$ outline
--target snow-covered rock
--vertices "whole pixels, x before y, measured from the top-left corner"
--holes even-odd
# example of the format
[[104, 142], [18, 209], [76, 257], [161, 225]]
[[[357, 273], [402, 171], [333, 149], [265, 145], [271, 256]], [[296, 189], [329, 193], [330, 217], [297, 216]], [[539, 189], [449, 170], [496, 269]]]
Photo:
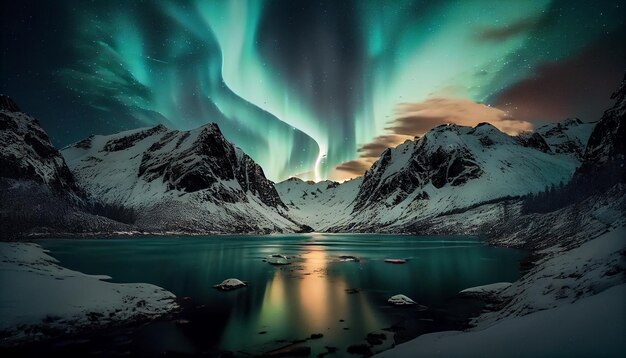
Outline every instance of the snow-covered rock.
[[279, 254], [272, 254], [265, 258], [265, 261], [272, 265], [287, 265], [291, 263], [289, 260], [287, 256]]
[[342, 255], [338, 257], [341, 262], [360, 262], [360, 258], [355, 256], [347, 255]]
[[173, 294], [157, 286], [142, 283], [124, 284], [105, 282], [111, 277], [88, 275], [59, 266], [57, 261], [36, 244], [0, 242], [0, 323], [0, 346], [6, 346], [16, 344], [21, 342], [49, 338], [55, 335], [73, 333], [88, 329], [153, 319], [170, 312], [178, 307]]
[[213, 286], [213, 287], [223, 291], [228, 291], [244, 287], [248, 286], [247, 285], [247, 283], [238, 279], [234, 278], [230, 278], [225, 280], [221, 283]]
[[209, 124], [190, 131], [170, 130], [163, 126], [133, 130], [107, 136], [92, 136], [62, 150], [64, 156], [79, 182], [90, 195], [104, 202], [133, 208], [140, 214], [135, 225], [144, 230], [155, 231], [178, 230], [190, 232], [240, 233], [245, 232], [288, 232], [301, 231], [302, 227], [287, 217], [287, 210], [277, 193], [272, 182], [266, 178], [260, 166], [241, 150], [226, 140], [216, 124]]
[[384, 259], [384, 262], [394, 264], [403, 264], [407, 262], [405, 259], [389, 258], [388, 259]]
[[388, 299], [388, 302], [392, 304], [397, 306], [412, 305], [416, 305], [417, 303], [408, 297], [402, 294], [397, 294], [399, 295], [395, 295]]

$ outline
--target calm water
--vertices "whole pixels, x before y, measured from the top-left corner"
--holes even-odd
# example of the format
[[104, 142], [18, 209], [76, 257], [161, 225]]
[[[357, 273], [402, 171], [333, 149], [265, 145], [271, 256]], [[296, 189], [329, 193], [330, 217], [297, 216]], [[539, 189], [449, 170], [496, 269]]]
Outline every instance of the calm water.
[[[201, 351], [217, 352], [221, 350], [257, 353], [269, 350], [284, 342], [306, 338], [315, 333], [324, 333], [323, 339], [307, 341], [313, 350], [312, 356], [325, 351], [324, 345], [340, 349], [336, 356], [346, 355], [347, 345], [361, 342], [369, 333], [407, 321], [431, 323], [446, 309], [457, 292], [467, 287], [502, 281], [513, 281], [519, 277], [518, 263], [523, 254], [519, 251], [488, 246], [471, 237], [423, 237], [380, 235], [303, 234], [290, 236], [267, 236], [173, 237], [85, 240], [43, 240], [38, 242], [66, 267], [87, 273], [111, 275], [113, 282], [147, 282], [163, 287], [180, 297], [187, 296], [197, 309], [187, 313], [190, 324], [160, 323], [149, 326], [132, 338], [147, 344], [134, 343], [138, 349], [149, 351], [173, 350], [194, 353]], [[388, 306], [386, 299], [401, 292], [430, 309], [423, 311]], [[229, 292], [221, 292], [210, 287], [231, 276], [249, 282], [249, 287]], [[263, 258], [275, 252], [294, 257], [292, 265], [276, 267], [263, 262]], [[403, 258], [408, 260], [407, 264], [396, 265], [383, 262], [384, 258]], [[361, 257], [360, 262], [340, 262], [341, 254]], [[348, 294], [345, 289], [358, 288], [360, 293]]]

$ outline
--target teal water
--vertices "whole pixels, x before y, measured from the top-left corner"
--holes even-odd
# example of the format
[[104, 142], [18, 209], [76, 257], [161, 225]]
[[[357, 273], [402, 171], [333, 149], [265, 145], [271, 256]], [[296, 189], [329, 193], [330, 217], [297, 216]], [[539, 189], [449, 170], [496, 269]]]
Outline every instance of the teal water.
[[[521, 251], [488, 246], [474, 237], [426, 237], [383, 235], [304, 234], [287, 236], [149, 237], [116, 239], [42, 240], [38, 242], [66, 267], [90, 274], [105, 274], [112, 277], [112, 282], [145, 282], [160, 286], [181, 297], [187, 297], [201, 309], [190, 314], [191, 325], [161, 324], [146, 328], [138, 340], [149, 342], [139, 348], [147, 350], [172, 350], [193, 353], [224, 350], [238, 352], [256, 353], [271, 349], [285, 341], [303, 339], [314, 333], [324, 333], [324, 338], [307, 342], [313, 349], [312, 356], [325, 351], [324, 346], [338, 347], [339, 351], [335, 356], [345, 355], [347, 345], [361, 342], [370, 333], [408, 320], [431, 322], [449, 307], [449, 301], [459, 291], [468, 287], [502, 281], [515, 281], [519, 276], [519, 260], [524, 256]], [[430, 308], [423, 312], [389, 306], [386, 299], [400, 292]], [[249, 282], [249, 287], [229, 292], [216, 291], [212, 286], [231, 276]], [[295, 257], [289, 266], [272, 266], [262, 260], [274, 252]], [[405, 258], [408, 263], [399, 265], [384, 263], [384, 258]], [[340, 255], [358, 256], [360, 262], [341, 262]], [[359, 288], [359, 293], [347, 294], [349, 288]]]

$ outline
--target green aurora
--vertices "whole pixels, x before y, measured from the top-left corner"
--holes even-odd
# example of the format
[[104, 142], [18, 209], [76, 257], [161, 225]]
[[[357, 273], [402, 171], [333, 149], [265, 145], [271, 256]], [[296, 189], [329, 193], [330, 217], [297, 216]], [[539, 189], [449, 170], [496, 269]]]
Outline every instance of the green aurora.
[[[495, 1], [477, 0], [455, 1], [244, 1], [135, 1], [55, 2], [61, 17], [50, 21], [63, 22], [67, 50], [62, 61], [51, 65], [54, 80], [76, 96], [76, 101], [95, 117], [122, 122], [110, 127], [110, 131], [160, 124], [183, 130], [216, 121], [226, 136], [261, 165], [270, 179], [277, 181], [296, 175], [317, 180], [332, 177], [335, 165], [357, 158], [359, 147], [386, 133], [397, 104], [423, 101], [430, 97], [458, 97], [495, 105], [500, 94], [508, 88], [535, 75], [541, 65], [565, 61], [601, 39], [624, 28], [623, 11], [617, 2], [606, 1], [599, 5], [586, 1]], [[79, 140], [54, 129], [55, 140], [63, 144]], [[102, 126], [89, 125], [90, 118], [82, 118], [84, 130], [101, 130]], [[11, 82], [1, 90], [12, 91]], [[534, 117], [537, 122], [552, 120]]]

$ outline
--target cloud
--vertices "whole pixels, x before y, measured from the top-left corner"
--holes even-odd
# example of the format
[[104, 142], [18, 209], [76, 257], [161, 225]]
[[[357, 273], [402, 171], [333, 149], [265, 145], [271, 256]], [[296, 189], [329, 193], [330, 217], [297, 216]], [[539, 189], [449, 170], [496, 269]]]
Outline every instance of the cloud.
[[525, 121], [515, 119], [503, 110], [466, 99], [452, 98], [431, 98], [419, 103], [404, 103], [397, 106], [395, 119], [386, 129], [397, 135], [405, 135], [416, 136], [421, 135], [435, 126], [445, 123], [452, 123], [465, 126], [474, 126], [482, 122], [489, 122], [504, 132], [514, 134], [531, 129], [532, 125]]
[[358, 150], [360, 156], [365, 157], [378, 157], [386, 149], [390, 147], [394, 147], [403, 142], [414, 138], [414, 136], [406, 135], [392, 134], [387, 135], [383, 135], [376, 137], [373, 141], [362, 146]]
[[432, 128], [445, 123], [453, 123], [465, 126], [475, 126], [482, 122], [489, 122], [504, 132], [511, 134], [515, 134], [532, 129], [531, 123], [513, 118], [506, 112], [500, 109], [474, 102], [468, 99], [450, 98], [431, 98], [422, 102], [416, 103], [403, 103], [397, 106], [394, 118], [385, 129], [391, 133], [376, 137], [372, 141], [361, 146], [358, 151], [359, 155], [358, 159], [339, 164], [335, 169], [334, 178], [343, 180], [361, 175], [374, 163], [385, 149], [399, 145], [405, 141], [422, 135]]
[[336, 166], [335, 170], [355, 173], [363, 173], [374, 163], [364, 158], [359, 159], [350, 161], [342, 163]]
[[529, 121], [555, 122], [565, 118], [574, 116], [586, 121], [593, 121], [599, 119], [603, 111], [611, 105], [610, 94], [617, 88], [626, 68], [626, 49], [618, 44], [623, 42], [624, 28], [604, 40], [587, 47], [576, 55], [566, 60], [558, 62], [546, 63], [538, 67], [532, 76], [518, 82], [507, 88], [490, 101], [500, 108], [504, 108], [515, 117]]

